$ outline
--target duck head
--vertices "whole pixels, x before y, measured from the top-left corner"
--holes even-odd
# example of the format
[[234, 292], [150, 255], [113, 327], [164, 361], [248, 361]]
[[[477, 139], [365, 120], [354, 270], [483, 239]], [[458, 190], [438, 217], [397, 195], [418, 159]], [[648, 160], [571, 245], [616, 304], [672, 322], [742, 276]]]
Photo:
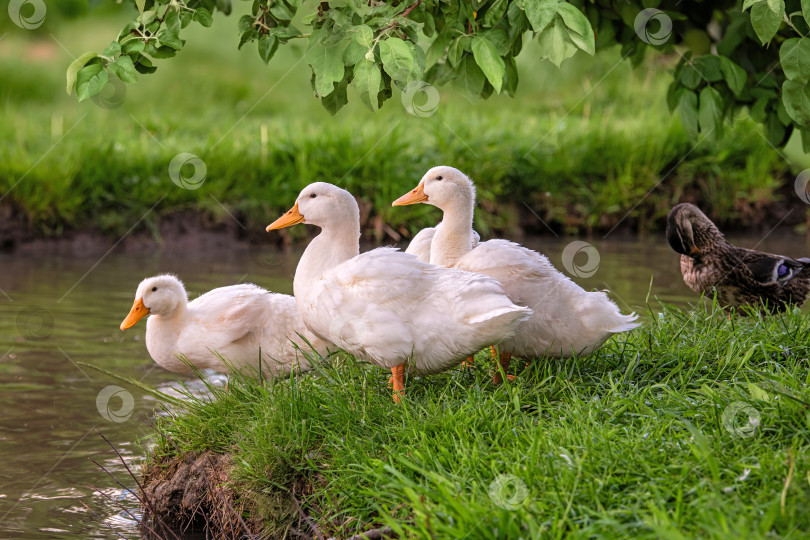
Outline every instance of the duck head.
[[312, 224], [324, 228], [346, 224], [357, 223], [359, 228], [359, 208], [355, 199], [349, 192], [334, 185], [323, 182], [316, 182], [305, 187], [300, 193], [293, 208], [265, 228], [268, 232], [302, 223]]
[[678, 253], [693, 257], [699, 257], [707, 245], [714, 241], [723, 240], [723, 236], [711, 220], [699, 209], [695, 205], [688, 203], [681, 203], [672, 208], [668, 216], [666, 232], [668, 243]]
[[423, 177], [416, 188], [394, 201], [391, 206], [409, 205], [422, 202], [433, 205], [444, 210], [455, 205], [460, 205], [466, 208], [473, 208], [475, 201], [475, 188], [471, 180], [462, 172], [452, 167], [446, 166], [438, 166], [429, 170]]
[[133, 326], [142, 318], [150, 314], [169, 316], [176, 310], [181, 303], [187, 302], [187, 294], [182, 283], [176, 276], [167, 274], [146, 278], [140, 283], [137, 289], [134, 303], [129, 313], [120, 326], [121, 330], [125, 330]]

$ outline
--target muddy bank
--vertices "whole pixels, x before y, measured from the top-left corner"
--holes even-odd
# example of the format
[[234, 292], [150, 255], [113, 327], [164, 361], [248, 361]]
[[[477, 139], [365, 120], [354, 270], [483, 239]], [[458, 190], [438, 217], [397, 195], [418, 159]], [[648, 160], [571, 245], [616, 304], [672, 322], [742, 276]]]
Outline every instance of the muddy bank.
[[[147, 464], [141, 472], [144, 532], [159, 538], [173, 538], [176, 533], [187, 535], [201, 534], [201, 538], [241, 538], [245, 539], [316, 538], [335, 540], [335, 538], [323, 533], [318, 526], [301, 508], [300, 500], [311, 495], [314, 488], [302, 479], [294, 482], [284, 490], [275, 489], [273, 493], [245, 492], [239, 489], [231, 477], [232, 457], [206, 451], [194, 455], [176, 456]], [[389, 528], [373, 528], [346, 540], [379, 540], [397, 537]]]
[[[253, 223], [238, 216], [216, 217], [204, 211], [185, 210], [168, 212], [161, 215], [147, 226], [141, 223], [122, 233], [112, 233], [93, 226], [44, 232], [31, 225], [22, 213], [8, 205], [0, 205], [0, 250], [82, 256], [99, 254], [115, 248], [118, 252], [191, 252], [250, 249], [260, 246], [282, 248], [292, 246], [293, 238], [286, 229], [269, 234], [264, 231], [264, 223]], [[599, 216], [597, 225], [589, 225], [590, 217], [583, 215], [574, 204], [564, 209], [541, 202], [538, 206], [509, 201], [498, 205], [482, 200], [477, 217], [490, 227], [490, 236], [501, 236], [518, 240], [529, 235], [577, 235], [591, 237], [610, 235], [614, 237], [663, 234], [668, 206], [660, 203], [651, 203], [645, 211], [632, 215], [618, 211]], [[762, 234], [777, 226], [803, 233], [810, 229], [810, 208], [786, 185], [776, 201], [735, 201], [732, 215], [720, 215], [712, 211], [712, 203], [697, 190], [686, 190], [676, 201], [692, 202], [705, 210], [725, 233]], [[408, 242], [412, 233], [403, 225], [391, 226], [373, 212], [369, 203], [361, 201], [361, 226], [364, 238], [373, 244]], [[292, 234], [313, 234], [314, 230], [305, 229]], [[268, 223], [276, 216], [268, 216]]]

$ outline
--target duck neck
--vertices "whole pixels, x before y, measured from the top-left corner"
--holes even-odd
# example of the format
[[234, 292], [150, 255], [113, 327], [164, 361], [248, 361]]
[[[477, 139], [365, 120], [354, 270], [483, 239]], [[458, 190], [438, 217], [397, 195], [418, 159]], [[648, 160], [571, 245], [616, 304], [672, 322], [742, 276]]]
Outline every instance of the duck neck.
[[146, 345], [153, 357], [160, 355], [161, 351], [167, 351], [169, 356], [165, 361], [173, 361], [173, 353], [172, 348], [182, 330], [188, 324], [189, 317], [187, 301], [179, 301], [177, 306], [171, 311], [165, 314], [152, 314], [147, 321]]
[[342, 223], [337, 225], [324, 228], [310, 243], [304, 252], [298, 264], [294, 279], [294, 292], [295, 296], [303, 295], [308, 291], [309, 285], [322, 278], [327, 271], [352, 258], [359, 254], [359, 242], [360, 232], [358, 223], [346, 225]]
[[469, 201], [464, 202], [460, 201], [456, 203], [452, 203], [443, 209], [443, 219], [441, 225], [436, 232], [431, 244], [430, 263], [441, 266], [450, 267], [455, 265], [457, 261], [472, 249], [472, 235], [473, 203]]

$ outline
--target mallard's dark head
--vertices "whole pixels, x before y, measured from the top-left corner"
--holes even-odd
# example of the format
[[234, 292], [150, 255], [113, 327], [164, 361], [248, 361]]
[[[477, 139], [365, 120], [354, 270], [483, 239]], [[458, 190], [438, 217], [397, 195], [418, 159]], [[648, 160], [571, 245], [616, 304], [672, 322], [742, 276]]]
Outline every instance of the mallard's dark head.
[[723, 239], [722, 235], [712, 221], [699, 209], [695, 205], [688, 203], [681, 203], [672, 208], [668, 216], [666, 233], [669, 244], [677, 253], [694, 257], [700, 256], [711, 242]]

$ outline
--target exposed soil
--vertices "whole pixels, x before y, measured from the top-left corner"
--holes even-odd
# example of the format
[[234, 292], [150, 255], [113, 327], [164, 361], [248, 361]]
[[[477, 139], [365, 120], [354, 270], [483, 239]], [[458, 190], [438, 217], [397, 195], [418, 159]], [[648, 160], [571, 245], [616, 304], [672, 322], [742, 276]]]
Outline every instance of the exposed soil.
[[[167, 213], [161, 217], [157, 226], [150, 230], [138, 229], [127, 235], [112, 235], [90, 227], [74, 230], [66, 230], [55, 236], [46, 236], [31, 225], [22, 213], [7, 205], [0, 205], [0, 250], [27, 252], [49, 252], [79, 256], [103, 253], [114, 247], [119, 251], [138, 253], [160, 251], [182, 252], [217, 251], [223, 249], [246, 249], [252, 243], [276, 242], [279, 248], [291, 244], [289, 234], [285, 229], [270, 237], [261, 230], [246, 230], [233, 220], [219, 220], [205, 213], [188, 210]], [[597, 226], [592, 228], [585, 225], [584, 216], [578, 215], [576, 209], [570, 207], [565, 223], [547, 219], [546, 210], [513, 203], [500, 204], [500, 209], [514, 215], [508, 230], [493, 230], [495, 234], [505, 235], [518, 240], [524, 235], [564, 234], [566, 230], [584, 230], [588, 235], [612, 231], [612, 236], [627, 236], [649, 231], [664, 232], [667, 207], [656, 211], [648, 207], [646, 214], [652, 212], [660, 216], [652, 220], [635, 217], [624, 219], [619, 215], [603, 215]], [[735, 216], [723, 218], [712, 214], [713, 202], [704, 198], [698, 189], [685, 191], [680, 198], [680, 202], [692, 202], [706, 211], [724, 232], [761, 233], [775, 226], [790, 227], [804, 226], [810, 229], [810, 208], [793, 191], [793, 185], [785, 185], [775, 201], [738, 201], [735, 205]], [[403, 227], [396, 230], [386, 224], [361, 204], [363, 238], [376, 238], [379, 243], [407, 241], [407, 232]]]
[[150, 465], [143, 472], [144, 527], [160, 531], [167, 526], [174, 530], [186, 532], [204, 531], [207, 537], [220, 538], [260, 538], [259, 525], [244, 518], [244, 500], [235, 492], [229, 473], [232, 464], [228, 456], [206, 451], [196, 456], [176, 457], [164, 462]]

